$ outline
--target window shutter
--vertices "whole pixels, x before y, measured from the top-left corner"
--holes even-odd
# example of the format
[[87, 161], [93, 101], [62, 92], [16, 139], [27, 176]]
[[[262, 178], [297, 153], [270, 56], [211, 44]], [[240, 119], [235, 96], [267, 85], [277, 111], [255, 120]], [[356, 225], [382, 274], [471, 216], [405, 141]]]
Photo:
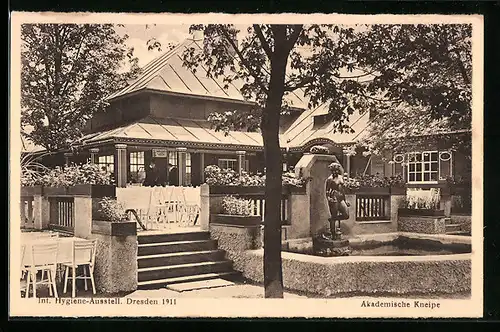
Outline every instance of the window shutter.
[[439, 153], [439, 178], [440, 180], [444, 180], [448, 177], [452, 177], [452, 152], [448, 151], [443, 151]]
[[403, 165], [404, 159], [405, 159], [403, 154], [395, 154], [393, 158], [394, 166], [394, 176], [404, 176], [404, 170]]

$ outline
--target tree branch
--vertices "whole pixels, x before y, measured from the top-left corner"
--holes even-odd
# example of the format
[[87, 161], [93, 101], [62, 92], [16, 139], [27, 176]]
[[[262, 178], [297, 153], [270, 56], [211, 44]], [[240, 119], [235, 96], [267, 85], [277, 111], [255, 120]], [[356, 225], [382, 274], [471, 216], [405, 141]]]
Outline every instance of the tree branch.
[[271, 59], [273, 52], [270, 47], [261, 29], [260, 25], [256, 24], [253, 25], [253, 26], [257, 36], [259, 39], [260, 43], [269, 59]]
[[286, 46], [288, 51], [287, 53], [291, 51], [293, 48], [299, 36], [302, 31], [303, 27], [303, 25], [293, 25], [293, 32], [292, 32], [287, 40], [287, 46]]
[[268, 90], [264, 85], [260, 80], [260, 75], [254, 71], [249, 62], [245, 59], [243, 55], [236, 45], [234, 41], [229, 34], [225, 29], [221, 29], [222, 34], [223, 34], [226, 39], [231, 45], [235, 51], [239, 58], [241, 62], [244, 66], [254, 78], [255, 80], [259, 80], [259, 85], [267, 94]]
[[299, 82], [294, 85], [290, 85], [291, 83], [290, 81], [286, 83], [285, 82], [285, 87], [284, 91], [289, 92], [302, 88], [311, 83], [314, 81], [314, 77], [310, 76], [303, 79]]

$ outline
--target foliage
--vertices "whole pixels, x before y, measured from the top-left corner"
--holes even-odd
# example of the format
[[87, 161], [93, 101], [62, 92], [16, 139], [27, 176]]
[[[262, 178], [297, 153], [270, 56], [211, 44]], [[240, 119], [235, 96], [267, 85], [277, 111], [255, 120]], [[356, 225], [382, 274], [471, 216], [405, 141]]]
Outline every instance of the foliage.
[[471, 25], [461, 24], [445, 24], [421, 25], [374, 25], [363, 35], [366, 40], [355, 54], [356, 60], [368, 71], [376, 72], [375, 78], [365, 86], [368, 91], [380, 91], [385, 101], [372, 103], [371, 110], [373, 118], [362, 143], [371, 149], [392, 150], [400, 145], [402, 137], [413, 137], [404, 144], [417, 145], [428, 140], [428, 135], [441, 133], [446, 137], [439, 137], [450, 141], [459, 140], [454, 145], [460, 147], [468, 140], [467, 135], [453, 135], [452, 132], [467, 132], [471, 127], [472, 68]]
[[[35, 177], [26, 177], [20, 181], [25, 185], [40, 185], [48, 187], [63, 187], [81, 184], [85, 184], [108, 185], [113, 184], [113, 179], [111, 173], [100, 169], [98, 165], [88, 163], [81, 165], [74, 165], [61, 167], [57, 167], [53, 169], [47, 169], [38, 173]], [[35, 179], [32, 181], [29, 179]]]
[[404, 187], [405, 183], [404, 179], [399, 174], [398, 176], [384, 177], [373, 175], [359, 175], [355, 177], [359, 183], [360, 187]]
[[252, 201], [248, 199], [238, 198], [230, 195], [224, 197], [222, 201], [222, 206], [223, 214], [242, 216], [252, 216]]
[[354, 190], [359, 189], [361, 185], [360, 184], [359, 180], [358, 180], [355, 178], [350, 178], [346, 176], [344, 178], [344, 187], [348, 189]]
[[[222, 169], [215, 165], [208, 165], [205, 169], [205, 181], [208, 185], [217, 186], [265, 186], [265, 174], [253, 174], [243, 171], [241, 175], [233, 169]], [[300, 187], [304, 186], [304, 180], [295, 176], [295, 173], [291, 172], [282, 173], [282, 179], [283, 185], [287, 185], [291, 186]]]
[[[266, 219], [264, 255], [264, 280], [266, 297], [283, 297], [279, 228], [279, 194], [281, 182], [280, 159], [275, 157], [281, 153], [278, 136], [280, 115], [288, 110], [291, 105], [287, 95], [296, 91], [304, 95], [310, 109], [323, 106], [328, 110], [333, 126], [333, 132], [354, 132], [349, 125], [349, 117], [356, 112], [377, 111], [381, 103], [389, 110], [397, 101], [427, 111], [430, 119], [437, 120], [445, 119], [458, 124], [467, 123], [470, 113], [470, 41], [471, 27], [464, 25], [380, 25], [358, 26], [332, 25], [251, 25], [242, 34], [234, 25], [211, 24], [190, 26], [190, 31], [203, 31], [206, 42], [202, 53], [193, 48], [188, 48], [183, 55], [184, 65], [194, 71], [200, 66], [205, 67], [208, 76], [221, 77], [226, 87], [236, 83], [245, 98], [256, 102], [257, 106], [249, 112], [221, 113], [211, 118], [218, 120], [213, 123], [217, 130], [248, 128], [259, 128], [262, 133], [267, 172], [266, 185]], [[423, 121], [416, 117], [413, 122]]]
[[101, 215], [100, 216], [103, 220], [112, 222], [116, 222], [129, 221], [125, 212], [125, 209], [122, 204], [115, 199], [109, 197], [105, 197], [98, 201], [98, 211]]
[[39, 161], [45, 154], [37, 156], [31, 153], [26, 153], [21, 156], [21, 160], [20, 164], [21, 168], [21, 186], [34, 186], [41, 182], [41, 177], [43, 173], [49, 170], [46, 166], [42, 165]]
[[330, 152], [328, 148], [324, 146], [320, 146], [319, 145], [311, 147], [310, 152], [310, 153], [315, 154], [330, 154]]
[[[49, 152], [69, 146], [72, 141], [80, 136], [82, 128], [88, 119], [97, 112], [103, 111], [107, 105], [105, 98], [114, 90], [125, 86], [127, 80], [132, 78], [139, 72], [138, 59], [133, 56], [133, 49], [127, 49], [124, 44], [128, 37], [118, 35], [112, 24], [23, 24], [21, 30], [22, 47], [21, 54], [21, 101], [23, 134], [36, 144], [45, 147]], [[122, 65], [128, 63], [131, 71], [123, 72]]]
[[404, 204], [404, 208], [415, 209], [439, 209], [440, 201], [440, 190], [436, 188], [433, 188], [429, 190], [412, 189], [408, 189], [405, 197]]

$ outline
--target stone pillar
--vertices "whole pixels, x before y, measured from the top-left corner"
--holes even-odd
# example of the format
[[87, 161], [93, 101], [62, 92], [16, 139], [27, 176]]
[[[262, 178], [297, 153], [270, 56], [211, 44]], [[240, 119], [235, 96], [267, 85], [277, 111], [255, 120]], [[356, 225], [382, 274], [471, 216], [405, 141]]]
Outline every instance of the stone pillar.
[[74, 199], [74, 236], [82, 238], [89, 238], [91, 234], [92, 230], [92, 198], [87, 196], [80, 197], [76, 196]]
[[290, 224], [290, 229], [287, 235], [289, 239], [300, 238], [305, 238], [310, 236], [310, 203], [308, 195], [307, 188], [305, 192], [296, 193], [292, 192], [289, 197], [290, 213], [289, 212]]
[[200, 152], [200, 183], [203, 184], [205, 179], [204, 171], [205, 165], [205, 154], [202, 152]]
[[209, 185], [207, 184], [202, 184], [200, 187], [200, 209], [199, 224], [201, 228], [204, 232], [209, 230], [210, 208], [210, 204]]
[[346, 154], [346, 171], [348, 175], [349, 179], [351, 176], [351, 156], [350, 154]]
[[245, 159], [246, 151], [237, 151], [236, 153], [238, 157], [238, 171], [241, 176], [242, 172], [243, 170], [244, 172], [245, 163]]
[[74, 155], [70, 152], [66, 152], [68, 153], [64, 153], [65, 162], [65, 166], [69, 166], [70, 162], [70, 158]]
[[99, 148], [91, 148], [90, 150], [89, 148], [90, 156], [90, 162], [93, 164], [97, 163], [98, 159], [98, 157], [97, 155], [99, 151]]
[[177, 147], [176, 150], [178, 154], [178, 166], [179, 186], [184, 186], [186, 183], [186, 153], [187, 149], [184, 147]]
[[40, 195], [34, 195], [33, 208], [34, 227], [39, 230], [48, 228], [49, 224], [49, 218], [50, 218], [49, 214], [50, 210], [48, 198], [44, 196]]
[[116, 144], [115, 147], [116, 149], [114, 169], [115, 167], [115, 179], [117, 187], [126, 187], [127, 179], [127, 149], [126, 151], [127, 145], [125, 144]]
[[295, 167], [295, 173], [298, 175], [310, 180], [306, 184], [306, 191], [310, 206], [309, 212], [310, 228], [310, 234], [314, 237], [329, 230], [329, 224], [328, 219], [330, 215], [329, 209], [326, 197], [326, 180], [330, 174], [328, 167], [329, 164], [336, 160], [336, 157], [332, 155], [325, 155], [305, 153]]

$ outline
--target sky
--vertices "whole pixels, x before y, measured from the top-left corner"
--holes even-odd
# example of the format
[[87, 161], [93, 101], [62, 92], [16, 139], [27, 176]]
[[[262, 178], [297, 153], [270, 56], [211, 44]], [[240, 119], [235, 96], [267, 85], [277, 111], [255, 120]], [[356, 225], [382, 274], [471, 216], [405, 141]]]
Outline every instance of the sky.
[[134, 48], [134, 54], [139, 60], [139, 66], [142, 67], [163, 53], [156, 50], [148, 51], [147, 41], [154, 38], [163, 45], [167, 45], [169, 42], [174, 43], [178, 43], [189, 37], [189, 25], [180, 25], [175, 25], [125, 25], [122, 27], [116, 26], [116, 32], [122, 35], [126, 33], [129, 37], [126, 42], [127, 46]]
[[[163, 45], [166, 45], [170, 42], [176, 44], [181, 42], [190, 36], [189, 31], [189, 24], [181, 25], [182, 24], [168, 25], [136, 25], [130, 25], [118, 26], [115, 28], [117, 32], [122, 35], [127, 34], [129, 37], [126, 42], [127, 46], [134, 48], [134, 55], [138, 58], [140, 67], [142, 67], [165, 52], [166, 49], [162, 49], [162, 53], [156, 50], [148, 50], [147, 41], [154, 38]], [[235, 27], [241, 31], [238, 35], [238, 39], [244, 38], [246, 34], [246, 25], [235, 25]]]

